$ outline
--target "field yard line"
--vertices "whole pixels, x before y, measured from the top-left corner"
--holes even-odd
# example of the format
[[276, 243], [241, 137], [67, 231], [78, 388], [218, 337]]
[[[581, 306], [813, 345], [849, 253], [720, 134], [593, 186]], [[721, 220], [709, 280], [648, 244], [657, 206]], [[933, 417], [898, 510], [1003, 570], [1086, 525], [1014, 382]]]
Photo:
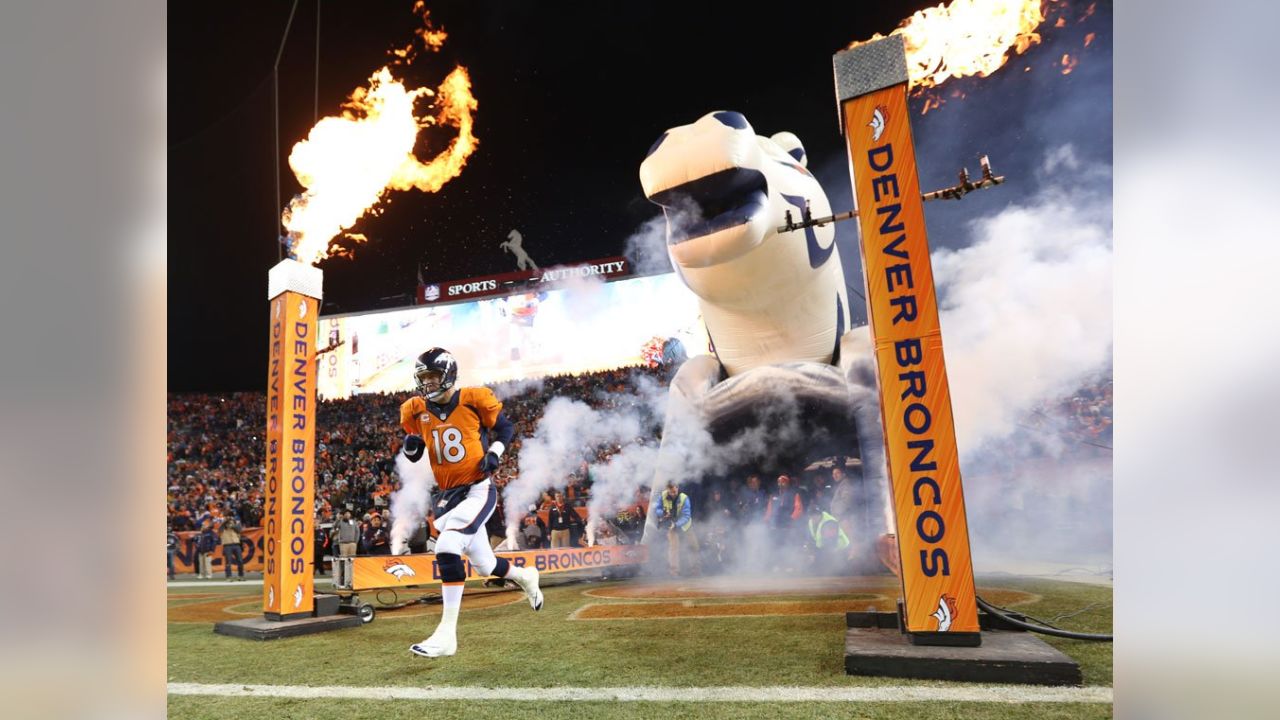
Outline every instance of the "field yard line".
[[476, 686], [375, 687], [168, 683], [169, 695], [209, 695], [231, 697], [273, 697], [303, 699], [423, 700], [445, 700], [698, 702], [991, 702], [1017, 704], [1024, 703], [1112, 703], [1112, 687], [1092, 686], [1084, 688], [1012, 685], [949, 686], [809, 687], [659, 687], [647, 686], [613, 687], [493, 688]]

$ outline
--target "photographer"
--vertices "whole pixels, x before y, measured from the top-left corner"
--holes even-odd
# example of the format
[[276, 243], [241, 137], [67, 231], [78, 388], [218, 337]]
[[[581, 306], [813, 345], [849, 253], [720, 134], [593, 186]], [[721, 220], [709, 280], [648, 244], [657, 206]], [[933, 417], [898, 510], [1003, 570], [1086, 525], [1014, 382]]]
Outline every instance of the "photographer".
[[352, 518], [351, 510], [345, 510], [342, 518], [336, 525], [334, 529], [339, 557], [350, 557], [356, 555], [357, 547], [360, 536], [360, 527]]
[[219, 543], [218, 537], [212, 527], [212, 522], [206, 520], [196, 540], [198, 578], [205, 579], [212, 579], [212, 556]]
[[544, 535], [537, 516], [531, 514], [524, 517], [521, 530], [517, 537], [519, 545], [519, 549], [523, 550], [538, 549], [542, 547]]
[[365, 544], [370, 555], [390, 555], [390, 545], [389, 536], [382, 524], [382, 518], [378, 515], [372, 515], [369, 526], [365, 533]]
[[680, 577], [680, 552], [682, 546], [686, 547], [692, 568], [690, 575], [701, 575], [698, 538], [692, 528], [691, 503], [687, 495], [680, 492], [675, 482], [668, 482], [666, 490], [661, 494], [654, 506], [654, 516], [657, 527], [667, 531], [668, 545], [668, 559], [671, 577]]
[[238, 567], [238, 581], [244, 581], [244, 565], [241, 544], [241, 526], [236, 518], [230, 517], [224, 521], [221, 528], [220, 537], [223, 553], [225, 577], [228, 581], [232, 578], [231, 569], [234, 562]]
[[179, 541], [178, 536], [173, 532], [172, 525], [167, 529], [167, 574], [169, 580], [174, 580], [176, 576], [175, 573], [175, 555], [178, 549]]

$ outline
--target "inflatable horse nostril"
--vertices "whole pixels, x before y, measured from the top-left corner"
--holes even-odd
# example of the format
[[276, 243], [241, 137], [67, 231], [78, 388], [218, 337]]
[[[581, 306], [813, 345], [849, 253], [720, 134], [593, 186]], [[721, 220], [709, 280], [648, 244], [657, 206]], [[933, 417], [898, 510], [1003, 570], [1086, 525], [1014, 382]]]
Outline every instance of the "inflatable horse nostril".
[[749, 125], [745, 117], [740, 113], [732, 111], [724, 111], [715, 113], [713, 117], [721, 123], [729, 127], [737, 129], [748, 129]]
[[646, 154], [646, 158], [652, 155], [662, 144], [668, 136], [669, 133], [664, 133], [651, 145]]

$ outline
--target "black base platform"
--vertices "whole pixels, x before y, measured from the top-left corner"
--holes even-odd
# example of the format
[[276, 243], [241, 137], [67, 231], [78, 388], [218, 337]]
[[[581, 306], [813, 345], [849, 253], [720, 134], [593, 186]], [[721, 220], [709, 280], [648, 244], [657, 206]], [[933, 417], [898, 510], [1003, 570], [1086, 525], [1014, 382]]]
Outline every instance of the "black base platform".
[[282, 621], [273, 621], [260, 617], [215, 623], [214, 633], [248, 639], [269, 640], [304, 635], [351, 627], [358, 627], [363, 624], [361, 618], [357, 615], [336, 614], [323, 617], [311, 617]]
[[915, 645], [898, 627], [897, 613], [847, 613], [845, 664], [846, 674], [975, 682], [1050, 685], [1082, 685], [1082, 676], [1078, 663], [1029, 632], [996, 628], [984, 621], [980, 647], [958, 647]]

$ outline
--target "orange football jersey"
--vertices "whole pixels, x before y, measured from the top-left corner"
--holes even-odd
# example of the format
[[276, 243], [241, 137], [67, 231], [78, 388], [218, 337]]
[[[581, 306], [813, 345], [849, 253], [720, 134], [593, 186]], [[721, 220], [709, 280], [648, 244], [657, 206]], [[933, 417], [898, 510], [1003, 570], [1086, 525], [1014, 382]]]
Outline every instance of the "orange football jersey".
[[404, 402], [400, 411], [402, 427], [406, 433], [417, 434], [424, 438], [432, 467], [439, 488], [445, 490], [479, 481], [485, 476], [479, 469], [487, 448], [481, 434], [493, 427], [502, 409], [502, 404], [489, 388], [482, 387], [468, 387], [460, 389], [442, 413], [433, 412], [423, 397], [415, 396]]

